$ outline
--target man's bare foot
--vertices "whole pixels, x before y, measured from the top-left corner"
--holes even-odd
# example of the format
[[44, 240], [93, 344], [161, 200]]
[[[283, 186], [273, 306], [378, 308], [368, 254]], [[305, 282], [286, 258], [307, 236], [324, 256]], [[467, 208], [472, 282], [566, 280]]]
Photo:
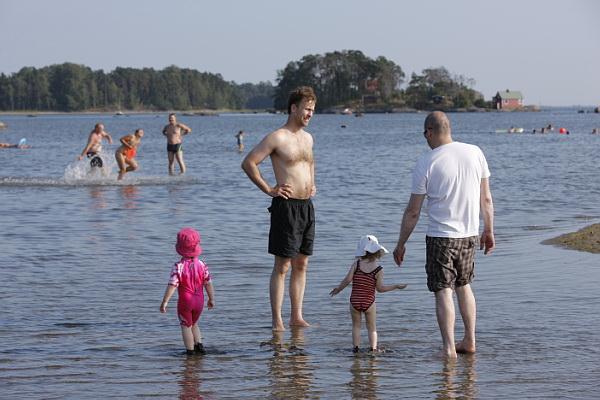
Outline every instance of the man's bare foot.
[[438, 358], [449, 360], [456, 359], [457, 357], [457, 353], [455, 352], [443, 350], [441, 350], [434, 355]]
[[290, 326], [302, 327], [306, 327], [310, 326], [310, 324], [304, 320], [302, 319], [295, 320], [297, 319], [293, 320], [290, 320]]
[[476, 352], [476, 347], [474, 343], [467, 343], [464, 339], [463, 341], [457, 342], [455, 346], [456, 347], [456, 351], [457, 353], [466, 354], [472, 354]]
[[272, 331], [277, 332], [281, 332], [286, 330], [282, 321], [278, 321], [280, 322], [273, 322], [272, 327]]

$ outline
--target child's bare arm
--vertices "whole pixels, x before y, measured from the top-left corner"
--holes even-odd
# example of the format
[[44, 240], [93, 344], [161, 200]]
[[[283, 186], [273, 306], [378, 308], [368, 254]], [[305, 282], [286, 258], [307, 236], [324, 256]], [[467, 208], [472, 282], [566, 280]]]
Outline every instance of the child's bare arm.
[[333, 296], [337, 294], [343, 290], [347, 285], [351, 283], [353, 278], [355, 266], [355, 263], [353, 263], [350, 268], [346, 276], [340, 283], [338, 286], [330, 291], [330, 295]]
[[168, 302], [174, 293], [176, 289], [176, 287], [172, 285], [168, 284], [166, 289], [160, 307], [160, 311], [161, 313], [165, 313]]
[[207, 305], [208, 309], [212, 309], [213, 308], [215, 304], [214, 295], [214, 289], [211, 281], [209, 281], [204, 284], [205, 289], [207, 293], [208, 297]]
[[376, 278], [377, 278], [376, 283], [376, 290], [381, 293], [390, 291], [398, 289], [403, 289], [408, 285], [404, 284], [399, 284], [385, 285], [384, 283], [383, 274], [383, 270], [382, 270], [377, 273]]

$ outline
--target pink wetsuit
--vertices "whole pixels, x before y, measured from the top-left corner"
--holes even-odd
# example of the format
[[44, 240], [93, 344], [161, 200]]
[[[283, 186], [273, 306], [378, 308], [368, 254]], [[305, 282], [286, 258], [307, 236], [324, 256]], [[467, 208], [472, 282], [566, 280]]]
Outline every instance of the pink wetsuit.
[[181, 324], [189, 328], [197, 322], [203, 309], [204, 303], [204, 295], [203, 288], [205, 283], [211, 281], [211, 276], [205, 263], [196, 257], [192, 258], [182, 258], [179, 262], [174, 264], [170, 275], [169, 284], [178, 288], [178, 308], [177, 306], [178, 316]]

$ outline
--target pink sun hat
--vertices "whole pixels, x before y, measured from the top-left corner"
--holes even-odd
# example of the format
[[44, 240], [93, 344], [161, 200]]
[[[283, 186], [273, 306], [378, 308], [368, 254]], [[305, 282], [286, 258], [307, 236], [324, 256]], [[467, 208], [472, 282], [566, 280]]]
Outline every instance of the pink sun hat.
[[180, 230], [177, 236], [177, 242], [175, 246], [177, 253], [184, 257], [196, 257], [202, 253], [202, 249], [200, 245], [200, 234], [196, 230], [192, 228], [187, 227]]

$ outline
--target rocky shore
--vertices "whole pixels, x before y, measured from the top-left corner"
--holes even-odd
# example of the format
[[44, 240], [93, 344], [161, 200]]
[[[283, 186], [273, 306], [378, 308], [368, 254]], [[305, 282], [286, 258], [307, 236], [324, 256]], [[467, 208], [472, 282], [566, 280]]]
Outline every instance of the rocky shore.
[[566, 234], [544, 241], [543, 244], [555, 245], [576, 250], [600, 254], [600, 223], [594, 224], [584, 228], [576, 232]]

